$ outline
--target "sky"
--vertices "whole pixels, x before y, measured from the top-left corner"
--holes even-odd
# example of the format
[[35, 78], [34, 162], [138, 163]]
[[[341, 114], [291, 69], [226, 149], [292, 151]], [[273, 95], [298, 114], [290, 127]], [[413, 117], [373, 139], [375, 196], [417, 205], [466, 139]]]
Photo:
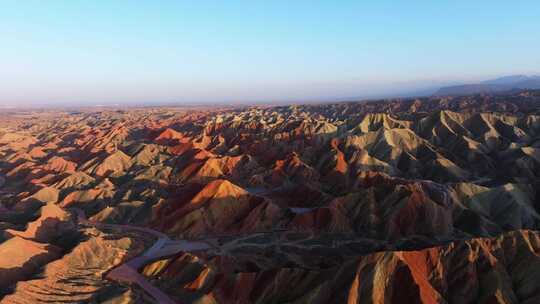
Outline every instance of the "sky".
[[488, 1], [483, 0], [335, 1], [279, 1], [158, 1], [2, 0], [0, 4], [0, 105], [65, 104], [274, 102], [391, 95], [417, 91], [450, 83], [471, 82], [510, 74], [540, 74], [540, 0]]

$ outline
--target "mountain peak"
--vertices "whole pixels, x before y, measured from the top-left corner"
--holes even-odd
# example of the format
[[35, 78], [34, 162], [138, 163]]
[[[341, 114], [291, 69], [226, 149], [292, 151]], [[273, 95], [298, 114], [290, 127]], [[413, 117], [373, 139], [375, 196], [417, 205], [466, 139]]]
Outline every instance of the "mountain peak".
[[474, 94], [488, 94], [499, 93], [509, 91], [516, 89], [540, 89], [540, 76], [514, 75], [509, 75], [477, 83], [443, 87], [438, 90], [434, 95], [437, 96], [443, 96], [447, 95], [454, 96], [458, 96]]
[[538, 76], [529, 76], [520, 74], [518, 75], [513, 75], [505, 76], [481, 82], [484, 84], [501, 85], [512, 85], [520, 83], [520, 82], [538, 79]]

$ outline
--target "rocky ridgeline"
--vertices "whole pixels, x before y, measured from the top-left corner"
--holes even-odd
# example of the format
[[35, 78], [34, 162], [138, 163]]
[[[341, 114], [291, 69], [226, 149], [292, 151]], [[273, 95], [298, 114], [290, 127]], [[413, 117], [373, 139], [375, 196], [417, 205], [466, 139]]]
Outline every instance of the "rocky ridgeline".
[[144, 235], [118, 230], [83, 227], [73, 215], [79, 209], [93, 222], [141, 226], [165, 233], [172, 239], [212, 240], [212, 251], [182, 252], [143, 266], [140, 270], [156, 286], [180, 303], [275, 303], [280, 302], [317, 303], [536, 303], [540, 298], [536, 277], [540, 220], [540, 102], [538, 92], [532, 91], [493, 96], [487, 95], [296, 106], [192, 109], [166, 108], [57, 113], [3, 114], [0, 126], [0, 287], [6, 303], [110, 301], [149, 301], [141, 290], [104, 279], [104, 275], [150, 246]]

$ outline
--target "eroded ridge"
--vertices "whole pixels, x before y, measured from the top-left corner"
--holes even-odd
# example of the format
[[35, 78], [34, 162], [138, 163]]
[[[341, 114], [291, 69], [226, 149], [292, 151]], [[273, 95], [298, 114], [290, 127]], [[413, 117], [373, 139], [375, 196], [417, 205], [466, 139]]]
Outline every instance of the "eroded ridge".
[[538, 301], [537, 261], [540, 220], [540, 92], [536, 91], [517, 91], [504, 94], [388, 100], [314, 105], [176, 108], [84, 109], [77, 111], [3, 111], [0, 115], [0, 286], [3, 303], [64, 302], [295, 303], [393, 303], [399, 300], [414, 303], [534, 303]]

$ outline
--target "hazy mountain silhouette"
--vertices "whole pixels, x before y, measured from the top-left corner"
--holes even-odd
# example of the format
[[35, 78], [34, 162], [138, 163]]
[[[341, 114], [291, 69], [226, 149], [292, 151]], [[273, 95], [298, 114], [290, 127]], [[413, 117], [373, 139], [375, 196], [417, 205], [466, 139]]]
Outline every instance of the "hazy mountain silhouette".
[[485, 81], [475, 84], [468, 84], [444, 87], [440, 88], [435, 94], [436, 96], [453, 95], [455, 96], [460, 95], [464, 95], [486, 93], [494, 93], [508, 91], [515, 89], [540, 89], [540, 76], [512, 75]]

